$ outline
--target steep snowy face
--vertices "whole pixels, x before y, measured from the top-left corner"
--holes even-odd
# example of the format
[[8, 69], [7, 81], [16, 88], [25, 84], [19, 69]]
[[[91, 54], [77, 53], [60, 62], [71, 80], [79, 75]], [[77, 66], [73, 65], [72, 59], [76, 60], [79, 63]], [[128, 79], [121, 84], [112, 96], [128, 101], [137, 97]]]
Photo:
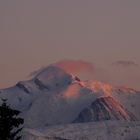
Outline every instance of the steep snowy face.
[[33, 78], [33, 79], [35, 83], [38, 87], [39, 88], [43, 90], [43, 89], [47, 89], [49, 91], [53, 91], [58, 89], [59, 90], [63, 89], [72, 83], [73, 79], [72, 75], [71, 75], [67, 73], [63, 70], [62, 69], [55, 66], [50, 66], [46, 68], [45, 68]]
[[93, 102], [91, 106], [85, 109], [79, 114], [78, 118], [75, 119], [77, 120], [74, 120], [75, 123], [86, 122], [98, 121], [113, 120], [120, 120], [135, 121], [137, 120], [135, 116], [122, 106], [118, 101], [113, 98], [109, 96], [107, 97], [103, 97], [99, 98]]

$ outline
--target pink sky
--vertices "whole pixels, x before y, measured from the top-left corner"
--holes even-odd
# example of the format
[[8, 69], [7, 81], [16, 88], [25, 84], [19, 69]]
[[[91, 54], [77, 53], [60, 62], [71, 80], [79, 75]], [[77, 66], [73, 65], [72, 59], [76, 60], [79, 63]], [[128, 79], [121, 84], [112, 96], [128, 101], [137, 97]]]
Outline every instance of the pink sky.
[[[21, 1], [17, 0], [7, 0], [3, 1], [0, 1], [0, 74], [0, 88], [11, 86], [20, 80], [26, 79], [29, 73], [41, 67], [64, 59], [79, 60], [91, 63], [96, 67], [96, 74], [92, 78], [117, 85], [127, 85], [139, 89], [140, 77], [139, 69], [140, 55], [140, 7], [140, 1], [136, 0], [118, 0], [114, 1], [110, 0], [47, 0], [25, 0]], [[130, 64], [129, 67], [125, 65]], [[120, 64], [119, 62], [125, 62]]]

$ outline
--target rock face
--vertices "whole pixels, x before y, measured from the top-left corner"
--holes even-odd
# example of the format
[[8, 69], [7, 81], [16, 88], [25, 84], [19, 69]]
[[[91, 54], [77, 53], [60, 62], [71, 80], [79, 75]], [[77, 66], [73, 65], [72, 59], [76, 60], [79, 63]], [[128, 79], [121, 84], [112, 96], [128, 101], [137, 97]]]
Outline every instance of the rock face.
[[94, 101], [91, 106], [85, 109], [79, 114], [78, 119], [77, 117], [74, 121], [74, 123], [89, 122], [96, 121], [113, 120], [120, 120], [135, 121], [137, 120], [135, 116], [121, 105], [118, 101], [113, 98], [109, 96], [107, 97], [101, 97]]
[[19, 81], [16, 85], [18, 88], [29, 94], [30, 92], [26, 86], [20, 82]]

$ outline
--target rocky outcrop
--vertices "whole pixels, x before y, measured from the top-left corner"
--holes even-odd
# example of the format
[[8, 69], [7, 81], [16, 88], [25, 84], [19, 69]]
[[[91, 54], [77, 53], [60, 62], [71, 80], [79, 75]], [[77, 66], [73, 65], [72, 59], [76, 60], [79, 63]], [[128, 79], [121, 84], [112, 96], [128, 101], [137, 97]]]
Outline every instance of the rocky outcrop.
[[118, 101], [113, 98], [109, 96], [107, 97], [103, 97], [99, 98], [93, 102], [91, 106], [83, 110], [79, 115], [74, 121], [74, 123], [89, 122], [96, 121], [113, 120], [120, 120], [135, 121], [137, 120], [135, 116], [121, 105]]
[[29, 89], [23, 84], [20, 82], [16, 84], [16, 86], [24, 91], [28, 94], [30, 93]]
[[37, 86], [40, 90], [44, 90], [45, 89], [50, 90], [50, 88], [42, 83], [37, 77], [34, 81]]

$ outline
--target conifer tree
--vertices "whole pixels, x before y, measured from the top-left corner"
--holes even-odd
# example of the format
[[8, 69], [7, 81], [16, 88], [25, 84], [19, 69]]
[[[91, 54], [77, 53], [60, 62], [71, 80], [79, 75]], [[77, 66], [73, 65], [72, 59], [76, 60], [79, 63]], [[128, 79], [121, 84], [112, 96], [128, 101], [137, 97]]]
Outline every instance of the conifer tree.
[[2, 99], [2, 105], [0, 107], [0, 140], [20, 140], [21, 138], [22, 137], [18, 134], [21, 132], [22, 128], [22, 127], [19, 126], [22, 125], [24, 122], [25, 121], [21, 118], [17, 116], [21, 113], [21, 112], [17, 110], [15, 110], [9, 107], [11, 106], [7, 105], [7, 101], [6, 99]]

